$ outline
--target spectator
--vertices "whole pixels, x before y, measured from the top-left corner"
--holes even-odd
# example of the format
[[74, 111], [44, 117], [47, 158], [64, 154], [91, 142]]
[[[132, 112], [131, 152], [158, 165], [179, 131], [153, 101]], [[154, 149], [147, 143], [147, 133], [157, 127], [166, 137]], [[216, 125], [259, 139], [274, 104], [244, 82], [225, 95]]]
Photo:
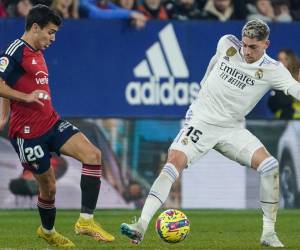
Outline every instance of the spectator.
[[278, 21], [279, 22], [288, 22], [292, 21], [292, 18], [289, 12], [288, 4], [284, 1], [280, 0], [276, 0], [275, 5], [275, 10], [272, 4], [271, 0], [255, 0], [255, 5], [251, 4], [247, 5], [249, 13], [250, 13], [247, 18], [249, 20], [256, 19], [260, 19], [266, 22]]
[[290, 72], [294, 78], [295, 79], [297, 80], [298, 76], [298, 73], [300, 65], [300, 61], [298, 57], [294, 51], [290, 49], [281, 49], [278, 54], [278, 59]]
[[8, 15], [6, 11], [6, 7], [4, 2], [0, 0], [0, 18], [7, 17]]
[[[271, 96], [268, 101], [268, 105], [271, 110], [274, 114], [275, 118], [282, 119], [300, 119], [300, 102], [296, 101], [290, 96], [285, 95], [283, 92], [275, 90], [271, 92]], [[278, 54], [278, 60], [289, 70], [291, 74], [296, 80], [300, 80], [300, 74], [299, 70], [300, 66], [300, 61], [294, 51], [290, 49], [281, 49]]]
[[136, 11], [128, 10], [129, 9], [124, 9], [112, 3], [107, 0], [80, 0], [80, 9], [81, 15], [85, 16], [84, 17], [100, 19], [128, 19], [132, 20], [133, 25], [138, 28], [143, 28], [145, 25], [146, 21], [146, 17], [142, 14]]
[[62, 18], [66, 19], [71, 18], [75, 18], [76, 20], [79, 16], [78, 11], [78, 0], [53, 0], [51, 7], [51, 8], [55, 10], [60, 14]]
[[197, 4], [197, 5], [201, 11], [203, 9], [207, 1], [208, 0], [196, 0]]
[[242, 20], [246, 19], [247, 14], [245, 1], [237, 0], [208, 0], [205, 5], [202, 12], [202, 17], [203, 19], [207, 19], [218, 20], [223, 22], [229, 20], [236, 20], [234, 19]]
[[154, 19], [165, 20], [169, 19], [167, 12], [164, 6], [163, 5], [161, 0], [144, 0], [142, 4], [138, 6], [138, 10], [140, 10], [147, 18], [148, 19]]
[[198, 7], [197, 2], [194, 0], [177, 0], [179, 1], [175, 3], [174, 1], [165, 2], [165, 8], [167, 11], [169, 17], [173, 19], [184, 20], [194, 19], [198, 19], [202, 17], [201, 12], [201, 11]]
[[129, 10], [136, 10], [137, 8], [137, 2], [134, 0], [117, 0], [116, 3], [116, 4], [122, 8]]
[[289, 0], [291, 9], [294, 10], [295, 9], [300, 10], [300, 0]]
[[290, 12], [289, 1], [287, 0], [273, 0], [272, 3], [274, 9], [274, 13], [275, 15], [276, 21], [283, 22], [289, 22], [293, 21], [293, 19]]
[[293, 20], [299, 21], [300, 19], [300, 0], [290, 0], [290, 6], [291, 14], [293, 18]]
[[54, 0], [31, 0], [31, 1], [33, 5], [34, 6], [38, 4], [42, 4], [47, 6], [50, 7], [53, 1]]
[[23, 17], [27, 16], [27, 15], [33, 6], [31, 1], [29, 0], [12, 0], [14, 1], [9, 1], [7, 8], [7, 12], [9, 17]]

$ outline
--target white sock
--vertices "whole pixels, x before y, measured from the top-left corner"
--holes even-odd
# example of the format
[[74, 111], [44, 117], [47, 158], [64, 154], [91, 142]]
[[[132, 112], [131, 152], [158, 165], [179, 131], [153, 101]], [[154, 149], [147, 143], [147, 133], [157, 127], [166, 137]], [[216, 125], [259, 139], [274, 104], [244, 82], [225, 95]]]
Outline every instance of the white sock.
[[50, 230], [46, 229], [42, 226], [42, 230], [45, 232], [43, 233], [50, 234], [55, 232], [55, 228], [54, 227]]
[[93, 218], [93, 214], [84, 213], [80, 213], [80, 217], [84, 219], [89, 219]]
[[265, 217], [267, 216], [263, 215], [263, 230], [262, 234], [265, 234], [271, 232], [275, 232], [275, 222], [270, 220], [267, 218]]
[[273, 157], [269, 157], [263, 161], [257, 169], [257, 171], [261, 174], [260, 183], [260, 196], [261, 206], [263, 213], [263, 234], [270, 232], [275, 232], [275, 226], [278, 208], [279, 200], [279, 170], [278, 161]]
[[178, 178], [179, 174], [176, 168], [173, 164], [169, 163], [167, 163], [163, 168], [160, 174], [157, 178], [153, 184], [151, 188], [148, 196], [142, 210], [142, 213], [139, 220], [144, 230], [144, 232], [146, 231], [149, 223], [156, 212], [166, 200], [169, 194], [172, 185], [176, 180]]

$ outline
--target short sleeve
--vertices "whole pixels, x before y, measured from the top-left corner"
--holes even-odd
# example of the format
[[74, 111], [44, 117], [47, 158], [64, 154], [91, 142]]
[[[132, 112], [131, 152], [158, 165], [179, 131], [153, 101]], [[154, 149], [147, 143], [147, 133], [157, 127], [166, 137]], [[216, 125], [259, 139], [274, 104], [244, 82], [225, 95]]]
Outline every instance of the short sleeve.
[[225, 45], [225, 41], [228, 35], [225, 35], [221, 37], [218, 42], [217, 47], [217, 52], [223, 51], [223, 49]]
[[283, 91], [286, 95], [288, 94], [288, 90], [291, 86], [295, 84], [299, 84], [292, 76], [288, 70], [280, 63], [278, 66], [277, 70], [274, 70], [274, 73], [271, 82], [272, 88]]
[[0, 52], [0, 76], [8, 85], [13, 86], [22, 75], [24, 74], [25, 70], [22, 68], [21, 63], [23, 53], [24, 43], [19, 40], [14, 41], [11, 45], [7, 47], [6, 51]]
[[227, 43], [229, 42], [228, 38], [232, 35], [228, 35], [228, 34], [223, 36], [219, 39], [217, 47], [217, 51], [218, 53], [222, 53], [223, 52], [225, 47], [229, 45]]
[[16, 62], [15, 59], [7, 55], [3, 54], [1, 55], [0, 56], [0, 76], [3, 80], [8, 81], [10, 79], [11, 75], [14, 71], [16, 66]]

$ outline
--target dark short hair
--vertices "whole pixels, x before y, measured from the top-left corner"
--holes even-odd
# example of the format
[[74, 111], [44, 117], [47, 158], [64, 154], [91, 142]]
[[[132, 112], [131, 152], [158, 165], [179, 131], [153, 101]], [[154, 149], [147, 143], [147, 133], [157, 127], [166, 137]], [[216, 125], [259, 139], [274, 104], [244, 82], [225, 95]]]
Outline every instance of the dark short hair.
[[42, 29], [48, 25], [50, 23], [52, 23], [56, 25], [56, 26], [60, 26], [62, 22], [62, 20], [58, 13], [47, 6], [45, 5], [39, 4], [35, 6], [29, 11], [29, 12], [26, 18], [25, 28], [27, 32], [30, 29], [34, 23], [37, 23]]
[[255, 38], [259, 41], [266, 39], [268, 39], [270, 33], [270, 29], [268, 25], [263, 21], [259, 19], [253, 19], [255, 20], [248, 21], [244, 26], [242, 30], [242, 37], [244, 37]]
[[53, 0], [31, 0], [31, 1], [34, 6], [40, 4], [46, 5], [47, 6], [51, 6]]

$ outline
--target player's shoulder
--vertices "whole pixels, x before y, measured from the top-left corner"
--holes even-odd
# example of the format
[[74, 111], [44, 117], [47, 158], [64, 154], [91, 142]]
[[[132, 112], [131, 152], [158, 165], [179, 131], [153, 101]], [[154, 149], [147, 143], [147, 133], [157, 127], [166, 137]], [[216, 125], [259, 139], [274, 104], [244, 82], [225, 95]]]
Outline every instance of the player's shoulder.
[[233, 47], [237, 49], [240, 49], [242, 46], [242, 44], [240, 40], [235, 36], [231, 34], [226, 34], [221, 37], [218, 42], [218, 49], [222, 49], [226, 48]]
[[25, 44], [24, 43], [21, 39], [16, 39], [8, 45], [5, 49], [1, 51], [0, 56], [1, 57], [13, 58], [17, 61], [20, 61], [21, 57], [22, 57]]
[[273, 68], [279, 70], [283, 68], [285, 68], [282, 63], [270, 57], [269, 55], [265, 54], [262, 59], [259, 66], [269, 68]]

